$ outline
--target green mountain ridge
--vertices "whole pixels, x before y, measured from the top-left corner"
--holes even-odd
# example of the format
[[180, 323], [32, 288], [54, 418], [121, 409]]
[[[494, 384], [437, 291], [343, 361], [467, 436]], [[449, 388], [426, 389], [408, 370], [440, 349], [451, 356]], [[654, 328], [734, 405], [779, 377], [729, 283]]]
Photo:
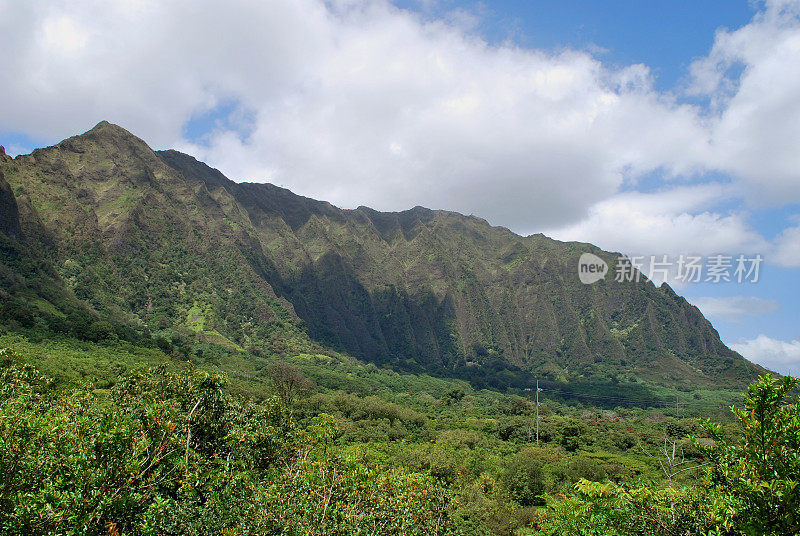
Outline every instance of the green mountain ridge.
[[[54, 309], [30, 313], [48, 323], [69, 303], [81, 305], [98, 337], [115, 330], [175, 340], [188, 340], [259, 353], [287, 353], [328, 348], [397, 369], [469, 376], [502, 375], [513, 369], [555, 379], [650, 381], [672, 386], [709, 385], [742, 386], [763, 370], [727, 348], [701, 312], [664, 285], [657, 287], [648, 281], [618, 283], [611, 274], [591, 286], [578, 282], [577, 257], [591, 251], [613, 266], [618, 256], [588, 244], [558, 242], [542, 235], [520, 236], [477, 217], [419, 207], [391, 214], [362, 207], [347, 211], [270, 184], [237, 183], [192, 157], [173, 150], [153, 152], [146, 143], [119, 127], [103, 121], [89, 132], [27, 155], [0, 158], [0, 207], [18, 206], [16, 218], [10, 207], [0, 224], [4, 244], [25, 244], [27, 258], [38, 258], [52, 273], [52, 283], [30, 288]], [[56, 297], [43, 295], [45, 287], [62, 289]], [[4, 271], [17, 276], [19, 269], [4, 261]], [[0, 318], [16, 318], [4, 306]]]

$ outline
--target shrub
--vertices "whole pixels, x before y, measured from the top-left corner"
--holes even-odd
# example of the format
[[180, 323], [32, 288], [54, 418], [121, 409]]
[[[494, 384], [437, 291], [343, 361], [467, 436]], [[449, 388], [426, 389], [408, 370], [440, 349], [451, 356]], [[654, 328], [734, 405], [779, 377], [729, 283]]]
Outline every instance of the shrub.
[[521, 505], [526, 506], [545, 503], [540, 497], [545, 491], [545, 479], [543, 469], [544, 461], [534, 449], [525, 449], [512, 458], [507, 464], [502, 476], [502, 482], [512, 498]]

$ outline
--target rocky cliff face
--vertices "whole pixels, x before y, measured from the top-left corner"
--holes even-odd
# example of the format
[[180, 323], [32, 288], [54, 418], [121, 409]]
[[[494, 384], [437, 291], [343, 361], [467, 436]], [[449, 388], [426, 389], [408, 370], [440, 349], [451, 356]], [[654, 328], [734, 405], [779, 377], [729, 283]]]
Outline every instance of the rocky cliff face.
[[87, 303], [77, 299], [58, 274], [53, 263], [54, 244], [38, 217], [27, 201], [17, 199], [10, 184], [5, 180], [4, 169], [15, 174], [17, 167], [0, 146], [0, 322], [13, 329], [21, 327], [32, 328], [48, 325], [78, 336], [87, 336], [90, 327], [101, 320]]
[[[2, 172], [2, 168], [0, 168], [0, 231], [8, 236], [14, 238], [18, 237], [21, 231], [19, 223], [19, 215], [16, 200], [10, 186], [6, 181]], [[0, 145], [0, 164], [8, 163], [11, 159], [6, 155], [4, 147]]]
[[475, 217], [418, 207], [399, 213], [382, 213], [363, 207], [346, 211], [269, 184], [236, 183], [192, 157], [175, 151], [153, 152], [144, 142], [119, 127], [103, 122], [87, 133], [0, 165], [12, 186], [31, 202], [22, 207], [22, 220], [40, 218], [44, 228], [55, 237], [55, 266], [76, 296], [104, 314], [143, 326], [152, 331], [176, 330], [231, 347], [285, 351], [316, 344], [345, 351], [358, 357], [411, 370], [456, 373], [516, 368], [554, 377], [636, 377], [667, 383], [744, 382], [759, 370], [726, 347], [701, 313], [665, 286], [658, 288], [648, 281], [619, 283], [611, 276], [591, 286], [579, 283], [576, 260], [584, 251], [596, 254], [613, 266], [616, 256], [588, 244], [558, 242], [541, 235], [522, 237]]

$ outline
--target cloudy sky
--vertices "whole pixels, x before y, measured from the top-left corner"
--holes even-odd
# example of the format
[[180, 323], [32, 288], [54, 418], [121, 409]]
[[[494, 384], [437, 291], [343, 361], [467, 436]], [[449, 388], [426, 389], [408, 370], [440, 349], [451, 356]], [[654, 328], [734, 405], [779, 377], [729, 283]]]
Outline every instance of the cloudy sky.
[[800, 374], [800, 87], [800, 0], [648, 2], [633, 0], [536, 2], [532, 1], [230, 0], [226, 2], [123, 0], [97, 2], [0, 0], [0, 141], [11, 154], [21, 154], [89, 129], [102, 118], [121, 125], [158, 148], [178, 148], [211, 164], [235, 180], [269, 181], [346, 208], [364, 204], [386, 211], [421, 205], [475, 214], [522, 234], [542, 232], [558, 239], [584, 241], [631, 255], [651, 256], [762, 256], [758, 282], [673, 284], [712, 320], [726, 342], [747, 357], [781, 372]]

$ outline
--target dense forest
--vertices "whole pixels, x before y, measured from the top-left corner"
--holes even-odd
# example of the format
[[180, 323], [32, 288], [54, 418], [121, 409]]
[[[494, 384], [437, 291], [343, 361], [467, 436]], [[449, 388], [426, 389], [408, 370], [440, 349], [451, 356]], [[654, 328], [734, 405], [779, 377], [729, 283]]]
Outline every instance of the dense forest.
[[393, 372], [340, 355], [299, 355], [287, 360], [220, 353], [215, 357], [165, 355], [160, 349], [122, 342], [99, 344], [67, 338], [6, 333], [0, 339], [2, 366], [0, 413], [0, 534], [366, 534], [561, 535], [796, 534], [800, 530], [798, 482], [800, 471], [800, 424], [795, 379], [764, 376], [752, 384], [731, 410], [724, 407], [731, 392], [709, 391], [679, 395], [675, 406], [652, 407], [658, 401], [598, 395], [584, 403], [557, 400], [542, 390], [539, 428], [530, 394], [477, 390], [461, 380]]

